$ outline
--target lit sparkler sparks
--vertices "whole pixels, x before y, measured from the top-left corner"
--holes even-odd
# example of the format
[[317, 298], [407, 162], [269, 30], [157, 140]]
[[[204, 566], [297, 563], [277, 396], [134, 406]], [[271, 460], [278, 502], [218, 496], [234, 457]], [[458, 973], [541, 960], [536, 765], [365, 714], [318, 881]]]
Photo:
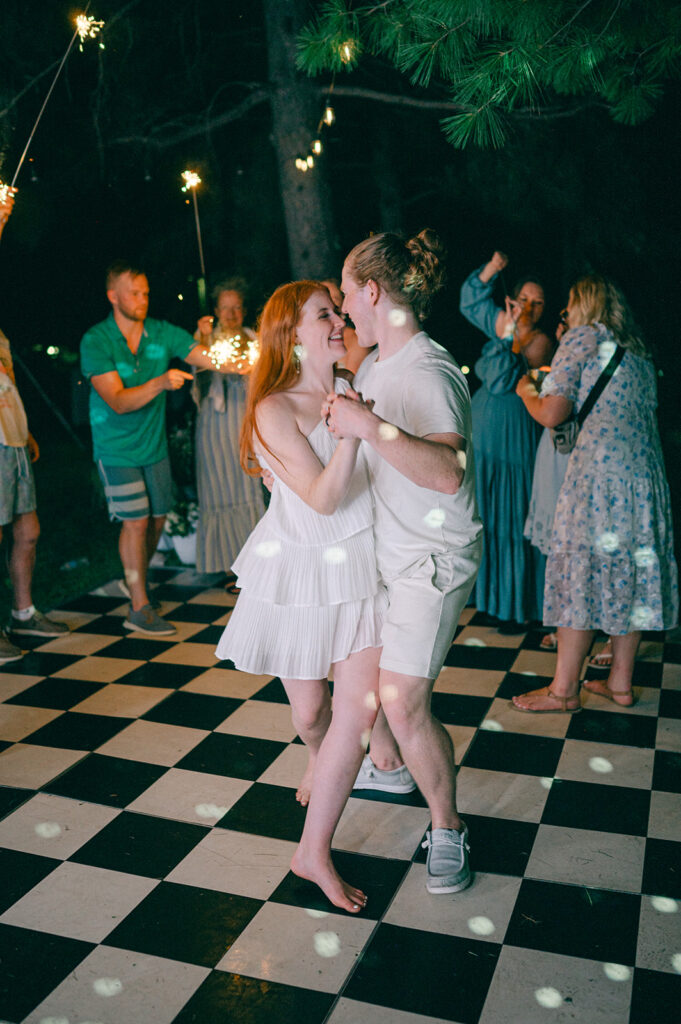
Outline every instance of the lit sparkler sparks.
[[0, 181], [0, 204], [4, 204], [12, 197], [17, 193], [17, 189]]
[[[88, 16], [85, 14], [81, 14], [75, 17], [76, 31], [80, 39], [79, 50], [83, 51], [83, 42], [89, 38], [94, 38], [98, 35], [105, 23], [101, 20], [95, 20], [93, 16]], [[100, 40], [99, 47], [104, 50], [104, 44]]]
[[200, 304], [204, 307], [205, 299], [205, 283], [206, 273], [204, 256], [196, 190], [202, 179], [195, 171], [188, 169], [182, 172], [181, 176], [184, 183], [181, 190], [184, 192], [190, 191], [192, 195], [200, 263], [201, 271], [201, 280], [199, 287]]
[[217, 338], [206, 352], [215, 367], [219, 369], [226, 364], [235, 364], [239, 370], [244, 370], [248, 367], [252, 367], [259, 356], [259, 346], [257, 338], [249, 339], [238, 334], [228, 338]]
[[185, 192], [191, 189], [195, 189], [201, 182], [202, 180], [196, 172], [189, 170], [182, 171], [181, 177], [185, 183], [182, 187], [181, 191]]

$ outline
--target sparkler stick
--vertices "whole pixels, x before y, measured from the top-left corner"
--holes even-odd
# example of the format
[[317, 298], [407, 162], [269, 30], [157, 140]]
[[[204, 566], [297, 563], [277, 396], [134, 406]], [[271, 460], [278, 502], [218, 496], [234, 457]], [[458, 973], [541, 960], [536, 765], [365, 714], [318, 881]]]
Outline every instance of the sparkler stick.
[[198, 282], [199, 305], [201, 310], [206, 309], [206, 274], [201, 231], [196, 190], [202, 179], [196, 172], [189, 170], [185, 170], [181, 175], [184, 182], [182, 189], [183, 192], [191, 191], [193, 202], [198, 247], [201, 271], [201, 277]]
[[76, 17], [76, 29], [58, 67], [54, 77], [39, 112], [11, 182], [10, 189], [14, 187], [41, 118], [76, 39], [80, 37], [82, 50], [82, 43], [85, 38], [94, 38], [105, 22], [96, 22], [92, 17], [86, 16], [90, 5], [88, 2], [85, 13]]

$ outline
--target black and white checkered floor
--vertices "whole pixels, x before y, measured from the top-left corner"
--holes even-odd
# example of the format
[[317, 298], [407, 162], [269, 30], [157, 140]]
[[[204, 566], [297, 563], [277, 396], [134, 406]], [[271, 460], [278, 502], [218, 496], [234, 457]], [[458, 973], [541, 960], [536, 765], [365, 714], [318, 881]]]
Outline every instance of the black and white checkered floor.
[[461, 807], [469, 824], [475, 884], [460, 895], [428, 896], [421, 840], [430, 821], [422, 798], [353, 794], [334, 841], [340, 870], [369, 893], [368, 910], [358, 918], [334, 910], [317, 890], [291, 875], [287, 867], [305, 817], [293, 794], [305, 761], [279, 680], [242, 674], [215, 660], [214, 648], [233, 602], [218, 580], [178, 569], [154, 571], [163, 614], [178, 626], [177, 636], [158, 640], [125, 633], [115, 584], [72, 602], [58, 613], [73, 628], [70, 636], [40, 643], [21, 661], [0, 668], [0, 1021], [15, 1024], [208, 1024], [239, 1021], [251, 1024], [503, 1024], [669, 1022], [681, 1020], [681, 637], [647, 639], [634, 676], [641, 698], [633, 709], [620, 709], [590, 694], [580, 715], [522, 715], [509, 708], [509, 696], [549, 680], [556, 655], [540, 651], [537, 635], [505, 636], [479, 625], [469, 608], [436, 686], [433, 708], [455, 738]]

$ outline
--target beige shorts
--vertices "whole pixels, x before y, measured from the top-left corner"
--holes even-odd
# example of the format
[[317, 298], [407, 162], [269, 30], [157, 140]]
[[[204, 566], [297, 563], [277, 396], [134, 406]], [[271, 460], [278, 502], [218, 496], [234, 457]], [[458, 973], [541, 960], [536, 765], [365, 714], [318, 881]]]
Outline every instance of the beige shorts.
[[408, 573], [385, 581], [388, 590], [389, 608], [382, 632], [383, 651], [380, 661], [380, 668], [407, 675], [435, 680], [442, 667], [453, 638], [461, 613], [469, 598], [476, 578], [482, 553], [482, 542], [478, 541], [464, 548], [441, 555], [429, 555], [409, 568]]

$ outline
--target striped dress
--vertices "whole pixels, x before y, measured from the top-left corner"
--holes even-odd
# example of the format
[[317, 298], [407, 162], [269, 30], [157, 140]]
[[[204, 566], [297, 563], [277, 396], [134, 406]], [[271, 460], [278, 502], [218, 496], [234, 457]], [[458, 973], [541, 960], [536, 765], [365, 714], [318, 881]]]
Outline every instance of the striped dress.
[[[239, 433], [245, 409], [247, 376], [206, 372], [197, 376], [195, 392], [199, 407], [196, 425], [196, 466], [199, 513], [197, 537], [197, 570], [201, 572], [228, 572], [238, 553], [264, 512], [261, 479], [244, 474], [239, 461]], [[253, 337], [253, 333], [244, 328], [244, 332]]]

